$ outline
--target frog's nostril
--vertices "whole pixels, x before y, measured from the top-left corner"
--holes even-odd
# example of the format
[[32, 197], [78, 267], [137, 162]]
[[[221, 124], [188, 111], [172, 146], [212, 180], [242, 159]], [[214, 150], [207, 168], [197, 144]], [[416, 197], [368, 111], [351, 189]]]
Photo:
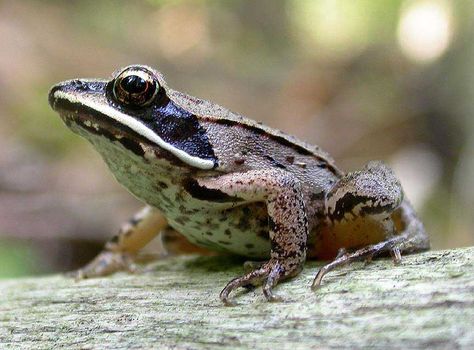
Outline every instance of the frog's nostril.
[[88, 90], [88, 84], [85, 82], [78, 79], [74, 79], [76, 80], [71, 80], [68, 85], [73, 89], [77, 91], [84, 91]]

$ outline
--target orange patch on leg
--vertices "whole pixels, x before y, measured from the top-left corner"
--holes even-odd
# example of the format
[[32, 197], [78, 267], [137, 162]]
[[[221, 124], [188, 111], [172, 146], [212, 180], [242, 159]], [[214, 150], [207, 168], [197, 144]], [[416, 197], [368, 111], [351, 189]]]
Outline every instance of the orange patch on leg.
[[383, 226], [377, 221], [366, 217], [361, 217], [352, 220], [346, 221], [332, 225], [323, 226], [320, 231], [320, 239], [315, 244], [314, 249], [307, 253], [311, 257], [315, 257], [319, 259], [328, 260], [335, 258], [340, 248], [353, 249], [362, 247], [380, 242], [385, 240], [387, 236]]

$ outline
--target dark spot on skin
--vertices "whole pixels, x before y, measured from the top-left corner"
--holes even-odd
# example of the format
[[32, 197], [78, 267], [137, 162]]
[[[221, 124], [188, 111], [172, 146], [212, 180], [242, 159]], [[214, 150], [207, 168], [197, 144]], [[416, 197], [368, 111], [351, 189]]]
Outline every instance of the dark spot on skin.
[[268, 224], [270, 231], [275, 232], [277, 228], [277, 225], [274, 220], [270, 217], [268, 219]]
[[170, 153], [170, 152], [165, 151], [162, 149], [154, 149], [153, 152], [155, 158], [160, 159], [165, 159], [169, 162], [175, 165], [182, 166], [183, 162], [181, 161]]
[[[124, 147], [128, 150], [141, 157], [145, 156], [144, 155], [144, 151], [139, 142], [134, 140], [134, 139], [129, 137], [125, 138], [118, 138], [115, 134], [110, 131], [100, 126], [98, 130], [91, 126], [81, 123], [81, 127], [85, 129], [89, 132], [96, 135], [104, 137], [113, 142], [118, 141]], [[90, 119], [85, 119], [88, 120]]]
[[175, 202], [179, 202], [180, 203], [185, 202], [184, 191], [180, 191], [175, 193]]
[[394, 203], [390, 203], [382, 206], [366, 206], [361, 208], [360, 213], [362, 216], [365, 215], [371, 215], [383, 213], [388, 212], [394, 210]]
[[299, 242], [299, 250], [298, 252], [294, 252], [297, 253], [299, 256], [299, 254], [307, 249], [307, 244], [306, 240], [304, 240]]
[[205, 232], [205, 234], [209, 236], [213, 236], [213, 233], [209, 231]]
[[128, 222], [129, 222], [130, 225], [135, 226], [139, 224], [142, 220], [142, 218], [137, 217], [134, 217], [130, 218]]
[[276, 254], [280, 257], [281, 257], [285, 256], [287, 252], [286, 251], [284, 246], [283, 246], [278, 242], [273, 240], [272, 242], [271, 240], [271, 251]]
[[311, 200], [314, 201], [318, 201], [324, 199], [325, 195], [325, 193], [324, 192], [321, 192], [317, 193], [312, 193], [310, 197]]
[[179, 224], [183, 226], [189, 221], [188, 217], [182, 216], [178, 217], [174, 220], [174, 221]]
[[322, 169], [326, 169], [328, 168], [328, 164], [326, 163], [320, 163], [316, 165], [318, 166], [317, 167], [321, 168]]
[[295, 157], [293, 156], [288, 156], [285, 158], [288, 163], [293, 164], [293, 163], [295, 159]]
[[169, 186], [165, 183], [161, 181], [160, 181], [156, 184], [162, 189], [167, 189], [168, 187]]
[[300, 256], [302, 251], [306, 248], [306, 244], [304, 243], [304, 244], [300, 245], [302, 244], [299, 245], [299, 250], [284, 252], [283, 256], [286, 258], [294, 258]]
[[[337, 200], [336, 205], [332, 214], [330, 214], [331, 219], [339, 221], [344, 218], [344, 215], [351, 212], [356, 206], [372, 200], [372, 198], [365, 196], [355, 195], [351, 193], [345, 193], [344, 196]], [[393, 209], [394, 203], [390, 203], [382, 206], [362, 206], [360, 210], [360, 215], [362, 216], [368, 214], [377, 214], [385, 212]]]
[[119, 242], [119, 238], [116, 234], [116, 236], [112, 237], [110, 240], [111, 243], [117, 243]]
[[228, 241], [225, 241], [219, 240], [218, 243], [224, 245], [231, 245], [232, 243]]
[[235, 159], [234, 162], [236, 165], [241, 165], [245, 163], [245, 159], [241, 158], [237, 159]]
[[271, 156], [267, 155], [264, 156], [264, 157], [271, 162], [273, 166], [278, 167], [276, 168], [286, 169], [286, 166], [276, 160]]
[[211, 230], [217, 230], [219, 228], [219, 224], [215, 224], [212, 219], [207, 219], [205, 223], [205, 226]]
[[126, 138], [121, 138], [117, 140], [127, 149], [131, 151], [135, 154], [141, 157], [143, 157], [145, 153], [143, 149], [140, 144], [132, 139]]
[[228, 229], [227, 228], [224, 232], [224, 234], [230, 237], [231, 235], [231, 231]]
[[202, 186], [194, 179], [188, 179], [183, 182], [183, 186], [188, 193], [194, 198], [207, 201], [220, 203], [231, 202], [238, 202], [243, 201], [239, 197], [231, 196], [217, 189], [213, 189]]
[[239, 222], [238, 222], [237, 226], [241, 231], [245, 231], [249, 230], [251, 226], [250, 223], [251, 216], [251, 212], [250, 208], [246, 207], [244, 207], [242, 211], [242, 215], [243, 214], [240, 218]]

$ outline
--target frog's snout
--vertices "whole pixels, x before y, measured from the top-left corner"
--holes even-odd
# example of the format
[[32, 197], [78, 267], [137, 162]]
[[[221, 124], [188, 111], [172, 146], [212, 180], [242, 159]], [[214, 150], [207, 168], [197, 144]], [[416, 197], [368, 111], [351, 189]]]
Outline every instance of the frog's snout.
[[58, 83], [51, 88], [48, 95], [48, 101], [51, 107], [55, 110], [57, 110], [56, 106], [58, 101], [63, 98], [65, 94], [73, 94], [77, 91], [84, 90], [84, 82], [78, 79], [73, 79], [75, 80], [70, 80]]
[[55, 107], [57, 99], [56, 94], [57, 92], [62, 90], [63, 88], [63, 83], [59, 83], [51, 87], [51, 88], [48, 95], [48, 101], [51, 107], [55, 110], [57, 109]]
[[51, 88], [48, 95], [48, 99], [49, 103], [54, 110], [58, 111], [58, 102], [62, 101], [67, 100], [72, 103], [76, 102], [80, 96], [91, 94], [98, 95], [104, 95], [107, 81], [103, 80], [81, 79], [73, 79], [58, 83]]

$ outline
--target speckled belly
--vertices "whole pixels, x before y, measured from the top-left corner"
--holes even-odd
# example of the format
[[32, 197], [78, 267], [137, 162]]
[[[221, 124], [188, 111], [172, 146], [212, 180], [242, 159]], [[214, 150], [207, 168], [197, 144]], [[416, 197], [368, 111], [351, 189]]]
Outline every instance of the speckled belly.
[[270, 254], [270, 242], [268, 238], [268, 223], [265, 204], [254, 204], [233, 208], [222, 211], [204, 211], [200, 213], [193, 214], [179, 213], [169, 213], [168, 218], [170, 225], [185, 236], [193, 243], [214, 250], [227, 252], [253, 258], [269, 258]]
[[[236, 206], [231, 203], [216, 203], [195, 199], [183, 190], [171, 186], [164, 189], [151, 198], [147, 198], [146, 202], [160, 209], [166, 217], [171, 227], [185, 236], [194, 244], [214, 250], [232, 253], [253, 258], [268, 258], [270, 254], [270, 243], [268, 233], [268, 223], [267, 210], [264, 203], [253, 203]], [[163, 181], [161, 186], [166, 187]]]

